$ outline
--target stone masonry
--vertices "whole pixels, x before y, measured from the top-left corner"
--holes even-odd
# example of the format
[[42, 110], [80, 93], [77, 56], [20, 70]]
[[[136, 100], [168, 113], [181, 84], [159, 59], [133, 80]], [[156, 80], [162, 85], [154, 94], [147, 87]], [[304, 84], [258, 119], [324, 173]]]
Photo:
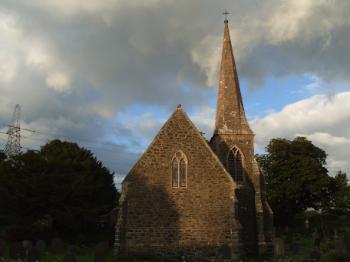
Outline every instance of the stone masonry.
[[[254, 156], [254, 135], [245, 116], [236, 67], [234, 60], [227, 19], [225, 21], [224, 36], [215, 129], [212, 139], [208, 142], [196, 128], [181, 107], [177, 108], [161, 129], [153, 141], [123, 181], [116, 228], [115, 243], [115, 251], [116, 255], [139, 256], [151, 256], [177, 259], [182, 256], [186, 256], [186, 261], [200, 261], [218, 259], [222, 261], [230, 261], [248, 254], [265, 253], [270, 249], [273, 237], [273, 214], [266, 200], [263, 177]], [[185, 157], [181, 167], [174, 165], [174, 159], [178, 154]], [[174, 185], [174, 176], [176, 172], [183, 181]], [[239, 152], [235, 159], [228, 157], [231, 152]], [[237, 180], [235, 176], [238, 171], [243, 176], [242, 180]]]

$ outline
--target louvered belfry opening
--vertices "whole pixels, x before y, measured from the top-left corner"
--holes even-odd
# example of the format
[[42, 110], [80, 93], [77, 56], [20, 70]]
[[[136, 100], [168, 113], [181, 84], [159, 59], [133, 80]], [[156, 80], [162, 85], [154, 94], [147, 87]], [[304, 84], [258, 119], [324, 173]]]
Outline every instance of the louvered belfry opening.
[[228, 170], [229, 172], [236, 182], [242, 182], [243, 180], [243, 165], [242, 156], [240, 152], [237, 148], [233, 148], [229, 153], [228, 158], [228, 163], [227, 161], [228, 166]]

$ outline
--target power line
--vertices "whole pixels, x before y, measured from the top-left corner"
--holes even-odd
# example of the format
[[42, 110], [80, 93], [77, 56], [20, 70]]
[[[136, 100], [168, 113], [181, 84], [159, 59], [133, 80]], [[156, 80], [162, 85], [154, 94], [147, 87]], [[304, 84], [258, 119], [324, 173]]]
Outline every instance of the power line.
[[[78, 141], [92, 144], [102, 146], [109, 146], [113, 145], [111, 143], [107, 143], [97, 142], [92, 140], [75, 137], [63, 135], [63, 134], [48, 132], [44, 132], [42, 131], [25, 128], [21, 128], [21, 131], [25, 131], [40, 135], [51, 136], [56, 138], [60, 138], [67, 139], [71, 141]], [[1, 123], [1, 125], [9, 127], [11, 127], [11, 125]], [[24, 138], [28, 138], [30, 137], [20, 136]]]
[[[84, 140], [86, 141], [85, 143], [91, 144], [86, 146], [88, 147], [98, 149], [105, 151], [107, 151], [117, 153], [118, 151], [108, 148], [102, 146], [111, 146], [112, 144], [103, 143], [93, 142], [87, 142], [90, 140]], [[47, 142], [51, 139], [43, 138], [35, 138], [21, 135], [21, 139], [24, 140], [28, 139], [29, 140], [45, 142]], [[65, 138], [72, 141], [71, 142], [76, 142], [76, 140], [73, 141], [73, 139], [71, 138], [61, 136], [64, 138]], [[8, 135], [6, 134], [8, 133], [0, 131], [0, 134]], [[85, 141], [81, 139], [77, 139], [79, 142], [79, 140], [83, 142]], [[31, 148], [28, 148], [21, 146], [21, 148], [29, 149]], [[39, 146], [41, 145], [37, 145], [35, 146]], [[43, 134], [42, 132], [41, 134]]]

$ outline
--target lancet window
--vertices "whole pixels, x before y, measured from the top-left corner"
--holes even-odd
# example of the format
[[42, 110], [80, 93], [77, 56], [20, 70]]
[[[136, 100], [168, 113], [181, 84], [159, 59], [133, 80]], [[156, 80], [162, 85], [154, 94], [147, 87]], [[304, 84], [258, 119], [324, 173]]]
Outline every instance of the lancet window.
[[242, 182], [243, 180], [244, 173], [243, 164], [243, 160], [242, 153], [238, 150], [239, 149], [235, 147], [229, 152], [228, 157], [227, 166], [229, 172], [236, 182]]
[[172, 160], [172, 167], [171, 171], [172, 181], [172, 187], [176, 188], [179, 187], [186, 187], [187, 185], [187, 159], [185, 155], [180, 151], [178, 151], [174, 156]]

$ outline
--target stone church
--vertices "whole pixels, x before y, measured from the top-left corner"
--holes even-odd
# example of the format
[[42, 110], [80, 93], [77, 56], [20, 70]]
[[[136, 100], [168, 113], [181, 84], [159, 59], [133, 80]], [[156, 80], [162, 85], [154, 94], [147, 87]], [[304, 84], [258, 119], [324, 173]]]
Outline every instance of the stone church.
[[187, 261], [201, 261], [215, 259], [228, 260], [251, 254], [264, 254], [271, 246], [273, 235], [273, 214], [267, 202], [264, 187], [264, 178], [254, 157], [254, 135], [246, 118], [231, 44], [228, 21], [224, 21], [224, 34], [215, 126], [213, 137], [208, 142], [200, 133], [180, 106], [171, 115], [147, 149], [128, 174], [122, 184], [122, 193], [119, 204], [118, 220], [116, 225], [115, 250], [117, 254], [129, 256], [150, 256], [172, 258], [185, 256]]

